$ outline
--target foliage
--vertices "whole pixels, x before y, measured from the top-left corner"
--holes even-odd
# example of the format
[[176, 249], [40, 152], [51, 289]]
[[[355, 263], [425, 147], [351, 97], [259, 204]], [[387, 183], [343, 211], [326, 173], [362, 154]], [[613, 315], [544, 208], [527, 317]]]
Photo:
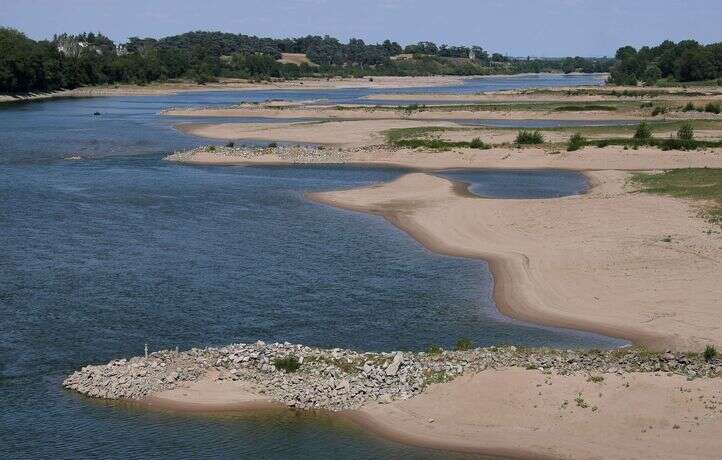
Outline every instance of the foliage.
[[641, 122], [638, 126], [633, 137], [633, 139], [640, 141], [649, 140], [652, 136], [652, 131], [650, 126], [645, 122]]
[[662, 114], [666, 113], [666, 108], [661, 106], [655, 106], [651, 114], [653, 117]]
[[274, 359], [273, 363], [274, 367], [278, 370], [282, 370], [287, 373], [292, 373], [296, 371], [300, 368], [301, 364], [296, 356], [290, 355], [288, 356]]
[[473, 343], [471, 340], [466, 338], [462, 338], [457, 341], [454, 348], [455, 351], [464, 351], [469, 350], [473, 348]]
[[692, 102], [689, 102], [684, 106], [683, 111], [688, 112], [697, 110], [695, 106]]
[[606, 105], [597, 105], [589, 104], [587, 105], [568, 105], [556, 107], [553, 109], [556, 111], [616, 111], [618, 107]]
[[[387, 40], [371, 45], [352, 37], [347, 44], [327, 35], [282, 39], [268, 38], [229, 33], [196, 31], [159, 39], [132, 37], [125, 44], [117, 44], [101, 34], [58, 35], [51, 41], [34, 41], [14, 29], [0, 28], [0, 93], [18, 93], [124, 82], [138, 84], [176, 79], [190, 80], [203, 84], [222, 78], [245, 78], [257, 81], [272, 79], [293, 79], [305, 76], [323, 76], [366, 77], [376, 75], [472, 75], [556, 71], [607, 72], [613, 63], [607, 58], [514, 59], [495, 54], [491, 56], [479, 46], [450, 46], [424, 42], [402, 48], [398, 43]], [[299, 65], [277, 61], [284, 53], [305, 53], [312, 63]], [[410, 59], [392, 59], [404, 51], [412, 55]]]
[[442, 349], [439, 346], [435, 345], [431, 345], [426, 349], [426, 353], [430, 355], [437, 355], [442, 353]]
[[704, 111], [707, 112], [716, 114], [720, 114], [722, 111], [722, 107], [719, 103], [709, 102], [705, 107]]
[[586, 145], [586, 139], [579, 133], [575, 133], [570, 137], [567, 149], [567, 151], [574, 151], [578, 150], [582, 148]]
[[653, 85], [663, 79], [684, 82], [690, 82], [712, 80], [722, 77], [722, 43], [715, 43], [704, 46], [693, 40], [684, 40], [677, 43], [667, 40], [654, 47], [643, 47], [638, 50], [630, 46], [626, 46], [619, 49], [616, 54], [617, 61], [610, 70], [610, 83], [622, 85], [635, 85], [640, 81]]
[[709, 362], [710, 361], [716, 357], [718, 352], [717, 351], [715, 347], [710, 345], [707, 345], [703, 353], [703, 358], [704, 356], [705, 361]]
[[689, 123], [685, 123], [678, 129], [677, 134], [678, 139], [683, 140], [694, 140], [694, 127]]
[[529, 145], [544, 144], [544, 136], [540, 131], [536, 130], [534, 131], [520, 130], [517, 135], [515, 143], [519, 145]]

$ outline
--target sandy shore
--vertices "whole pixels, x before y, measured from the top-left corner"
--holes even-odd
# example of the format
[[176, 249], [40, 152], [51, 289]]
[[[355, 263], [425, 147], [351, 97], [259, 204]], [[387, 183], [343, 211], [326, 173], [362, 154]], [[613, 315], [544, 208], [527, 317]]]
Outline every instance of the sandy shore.
[[[370, 403], [358, 410], [338, 413], [356, 423], [362, 429], [395, 441], [428, 448], [520, 458], [715, 458], [722, 447], [722, 388], [717, 379], [698, 379], [690, 382], [683, 377], [637, 373], [591, 377], [584, 374], [556, 375], [518, 368], [502, 368], [461, 376], [450, 382], [433, 385], [418, 397], [386, 404]], [[198, 412], [283, 410], [282, 406], [271, 403], [259, 393], [261, 389], [240, 381], [217, 380], [211, 375], [202, 380], [152, 395], [142, 402], [152, 409]]]
[[683, 378], [638, 374], [605, 376], [603, 382], [595, 383], [584, 376], [555, 376], [519, 369], [505, 369], [461, 377], [450, 383], [436, 385], [419, 397], [386, 405], [371, 405], [350, 416], [365, 429], [401, 442], [427, 447], [520, 458], [717, 458], [722, 445], [722, 415], [718, 406], [722, 393], [719, 382], [715, 380], [688, 382]]
[[[513, 317], [543, 324], [586, 330], [623, 338], [658, 349], [666, 347], [698, 350], [709, 344], [722, 348], [722, 313], [718, 308], [722, 293], [719, 279], [722, 257], [722, 246], [719, 233], [704, 233], [713, 227], [696, 215], [696, 210], [687, 201], [655, 195], [628, 193], [624, 190], [626, 174], [618, 171], [588, 173], [597, 185], [589, 194], [559, 199], [527, 200], [491, 200], [468, 196], [447, 180], [421, 173], [406, 175], [391, 183], [355, 190], [310, 194], [311, 199], [349, 209], [382, 215], [433, 251], [455, 256], [474, 257], [489, 261], [495, 280], [495, 300], [501, 311]], [[671, 235], [672, 242], [662, 242], [665, 235]]]
[[379, 89], [390, 88], [405, 88], [435, 86], [447, 86], [459, 84], [467, 77], [447, 76], [407, 77], [381, 76], [374, 77], [372, 82], [366, 78], [307, 78], [296, 80], [257, 83], [238, 79], [225, 79], [218, 82], [199, 85], [191, 82], [183, 83], [154, 83], [147, 85], [130, 85], [124, 84], [90, 87], [85, 87], [67, 90], [43, 93], [33, 93], [22, 95], [0, 95], [0, 102], [8, 102], [27, 101], [67, 97], [130, 96], [146, 96], [172, 94], [182, 92], [265, 90], [292, 89], [297, 90], [310, 89], [375, 88]]

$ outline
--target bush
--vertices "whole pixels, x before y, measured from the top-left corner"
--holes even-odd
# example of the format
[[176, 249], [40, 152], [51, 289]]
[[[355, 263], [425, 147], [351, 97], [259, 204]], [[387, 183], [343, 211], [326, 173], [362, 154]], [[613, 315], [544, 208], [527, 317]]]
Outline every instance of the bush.
[[719, 114], [722, 112], [722, 108], [720, 104], [718, 103], [709, 102], [705, 107], [704, 111], [710, 113]]
[[717, 351], [715, 347], [710, 345], [707, 345], [703, 353], [703, 358], [704, 356], [705, 361], [709, 362], [710, 361], [717, 356]]
[[582, 148], [586, 145], [586, 140], [580, 133], [576, 133], [571, 136], [568, 144], [567, 151], [574, 151], [578, 150]]
[[268, 148], [277, 148], [278, 146], [279, 145], [275, 142], [272, 142], [268, 144]]
[[684, 106], [683, 111], [686, 112], [695, 111], [696, 109], [695, 105], [691, 102], [689, 102]]
[[659, 145], [661, 149], [665, 151], [674, 150], [693, 150], [699, 147], [698, 143], [694, 140], [690, 139], [683, 139], [670, 137], [670, 138], [663, 140]]
[[469, 143], [469, 147], [471, 148], [482, 149], [489, 149], [490, 147], [489, 145], [485, 143], [478, 137], [476, 137]]
[[207, 151], [208, 151], [212, 152], [216, 150], [216, 147], [213, 145], [211, 145], [207, 147]]
[[231, 141], [226, 144], [226, 147], [231, 148], [233, 148], [235, 145], [236, 144], [232, 141]]
[[677, 137], [681, 140], [685, 140], [689, 141], [694, 139], [694, 128], [690, 123], [686, 123], [681, 126], [677, 132]]
[[655, 106], [652, 112], [652, 116], [658, 116], [658, 115], [666, 113], [667, 109], [661, 106]]
[[454, 350], [459, 351], [464, 351], [469, 350], [473, 348], [473, 343], [470, 339], [462, 338], [457, 341], [455, 345]]
[[520, 145], [535, 145], [544, 143], [544, 138], [543, 134], [539, 131], [532, 131], [520, 130], [516, 138], [516, 143]]
[[610, 142], [607, 140], [601, 140], [596, 142], [596, 146], [600, 148], [604, 148], [610, 145]]
[[441, 354], [442, 350], [439, 346], [435, 345], [431, 345], [426, 349], [426, 353], [430, 355], [436, 355]]
[[638, 126], [633, 137], [635, 140], [642, 141], [646, 141], [652, 138], [652, 132], [650, 126], [645, 122], [641, 122]]
[[281, 370], [287, 373], [292, 373], [296, 371], [300, 368], [301, 364], [296, 356], [290, 355], [283, 358], [278, 358], [274, 359], [273, 364], [277, 370]]

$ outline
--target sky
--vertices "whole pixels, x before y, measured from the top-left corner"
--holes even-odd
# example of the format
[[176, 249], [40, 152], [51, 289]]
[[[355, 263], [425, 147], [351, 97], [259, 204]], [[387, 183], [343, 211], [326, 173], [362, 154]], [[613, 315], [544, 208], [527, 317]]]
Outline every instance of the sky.
[[328, 34], [345, 42], [352, 37], [364, 39], [369, 44], [388, 38], [403, 45], [423, 40], [452, 45], [478, 45], [487, 50], [513, 56], [612, 56], [619, 46], [654, 45], [666, 39], [677, 41], [690, 38], [705, 43], [722, 41], [722, 0], [393, 0], [32, 0], [0, 0], [0, 25], [21, 30], [33, 39], [44, 39], [63, 32], [100, 31], [117, 42], [124, 42], [129, 37], [160, 37], [195, 30], [216, 30], [277, 38]]

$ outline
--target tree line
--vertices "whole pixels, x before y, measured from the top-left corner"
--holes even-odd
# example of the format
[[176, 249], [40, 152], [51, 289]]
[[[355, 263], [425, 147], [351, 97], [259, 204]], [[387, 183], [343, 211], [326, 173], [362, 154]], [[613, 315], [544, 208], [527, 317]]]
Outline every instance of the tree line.
[[[422, 42], [405, 46], [389, 40], [373, 44], [354, 38], [345, 43], [327, 35], [279, 39], [227, 33], [197, 31], [158, 39], [132, 37], [124, 44], [117, 44], [100, 33], [67, 34], [57, 35], [51, 40], [35, 41], [14, 29], [0, 28], [0, 93], [15, 93], [46, 91], [90, 85], [121, 83], [145, 84], [150, 82], [185, 79], [203, 83], [226, 77], [257, 79], [292, 79], [308, 76], [350, 76], [355, 77], [381, 75], [479, 75], [496, 73], [547, 72], [604, 72], [609, 70], [614, 61], [605, 58], [515, 59], [496, 53], [489, 53], [479, 46], [451, 46]], [[312, 63], [297, 65], [278, 61], [283, 53], [305, 53]]]
[[[664, 80], [682, 82], [689, 82], [713, 80], [722, 78], [722, 43], [703, 45], [693, 40], [685, 40], [677, 43], [667, 40], [654, 47], [644, 46], [638, 50], [631, 46], [621, 47], [616, 53], [616, 62], [610, 71], [610, 82], [622, 85], [635, 85], [642, 82], [648, 85], [658, 84]], [[722, 80], [717, 83], [722, 84]]]

